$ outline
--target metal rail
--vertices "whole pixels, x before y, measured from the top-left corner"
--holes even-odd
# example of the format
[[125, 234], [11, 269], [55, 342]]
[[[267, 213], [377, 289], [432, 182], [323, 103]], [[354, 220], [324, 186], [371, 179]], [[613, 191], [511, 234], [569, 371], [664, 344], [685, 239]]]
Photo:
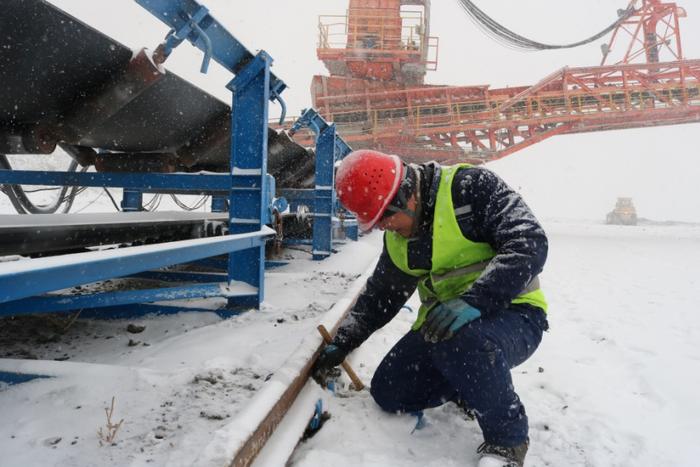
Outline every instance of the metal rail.
[[[314, 329], [309, 335], [305, 336], [297, 349], [247, 406], [245, 410], [223, 429], [216, 433], [213, 440], [204, 450], [196, 465], [228, 465], [232, 467], [246, 467], [252, 465], [301, 393], [306, 384], [316, 384], [309, 381], [310, 371], [324, 344], [323, 339]], [[373, 263], [353, 284], [346, 295], [336, 303], [320, 322], [334, 335], [340, 323], [357, 299], [374, 268]], [[266, 462], [270, 465], [285, 465], [294, 450], [292, 446], [286, 453], [286, 459], [275, 459], [274, 463]], [[300, 439], [306, 426], [296, 427]], [[285, 449], [271, 449], [266, 451], [273, 451], [277, 454]], [[309, 419], [312, 414], [312, 407], [309, 407]]]

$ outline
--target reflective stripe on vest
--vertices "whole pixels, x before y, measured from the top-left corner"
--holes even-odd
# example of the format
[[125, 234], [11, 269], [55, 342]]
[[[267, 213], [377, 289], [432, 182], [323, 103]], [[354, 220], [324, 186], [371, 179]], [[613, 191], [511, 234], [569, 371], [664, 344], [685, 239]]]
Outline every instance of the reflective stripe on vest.
[[[530, 292], [534, 292], [540, 289], [540, 283], [539, 276], [535, 276], [521, 292], [518, 296], [530, 293]], [[436, 297], [431, 297], [423, 304], [429, 309], [439, 302]], [[468, 270], [470, 272], [474, 272], [473, 270], [476, 265], [463, 268], [459, 270], [463, 273]], [[479, 264], [483, 267], [477, 270], [482, 271], [485, 267], [482, 262]], [[458, 272], [456, 269], [455, 273]]]
[[[471, 241], [463, 236], [457, 221], [451, 195], [451, 188], [454, 175], [459, 169], [471, 166], [466, 164], [441, 167], [441, 174], [433, 217], [432, 266], [431, 271], [408, 268], [408, 240], [394, 232], [385, 231], [385, 239], [389, 255], [396, 266], [404, 272], [415, 277], [419, 277], [418, 290], [422, 302], [417, 319], [412, 329], [417, 330], [423, 323], [427, 314], [435, 304], [460, 296], [465, 293], [480, 276], [496, 253], [488, 244]], [[539, 288], [539, 280], [536, 276], [511, 303], [527, 303], [541, 308], [546, 311], [547, 305], [542, 292]]]

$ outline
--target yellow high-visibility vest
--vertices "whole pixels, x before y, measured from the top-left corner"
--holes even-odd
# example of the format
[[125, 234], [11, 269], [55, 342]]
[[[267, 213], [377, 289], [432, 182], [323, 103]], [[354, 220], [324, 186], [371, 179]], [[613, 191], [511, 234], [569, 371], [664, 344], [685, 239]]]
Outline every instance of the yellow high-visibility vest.
[[[414, 331], [421, 327], [429, 311], [437, 304], [460, 296], [466, 292], [479, 277], [496, 253], [488, 243], [474, 242], [464, 237], [458, 224], [453, 203], [451, 186], [456, 172], [461, 168], [470, 167], [469, 163], [442, 167], [433, 220], [432, 257], [432, 270], [412, 269], [408, 267], [408, 240], [397, 233], [389, 231], [385, 231], [385, 242], [389, 256], [395, 265], [404, 272], [415, 277], [419, 277], [418, 290], [421, 301], [418, 317], [412, 328]], [[547, 311], [547, 304], [543, 293], [539, 287], [539, 280], [535, 277], [522, 293], [512, 300], [512, 303], [527, 303]]]

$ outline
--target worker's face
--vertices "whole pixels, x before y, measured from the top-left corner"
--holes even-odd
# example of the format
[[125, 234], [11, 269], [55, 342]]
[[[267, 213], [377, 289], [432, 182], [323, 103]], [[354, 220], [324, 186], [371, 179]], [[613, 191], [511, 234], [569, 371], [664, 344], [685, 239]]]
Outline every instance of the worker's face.
[[[397, 212], [390, 216], [382, 218], [376, 225], [377, 228], [381, 230], [387, 230], [395, 232], [406, 238], [410, 238], [413, 232], [415, 218], [403, 212]], [[412, 197], [408, 202], [408, 209], [415, 211], [416, 204], [415, 197]]]

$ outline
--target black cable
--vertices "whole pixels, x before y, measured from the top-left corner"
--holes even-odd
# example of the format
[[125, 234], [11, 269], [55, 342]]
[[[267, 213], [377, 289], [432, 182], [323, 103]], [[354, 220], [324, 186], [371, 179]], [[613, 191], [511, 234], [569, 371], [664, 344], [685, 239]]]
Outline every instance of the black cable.
[[158, 193], [160, 194], [154, 194], [152, 198], [146, 203], [142, 206], [145, 211], [150, 211], [152, 212], [157, 210], [160, 204], [162, 198], [162, 194]]
[[104, 192], [107, 194], [113, 205], [117, 211], [121, 211], [120, 207], [118, 205], [112, 195], [106, 187], [103, 187]]
[[[56, 198], [53, 203], [46, 205], [35, 205], [28, 197], [25, 193], [40, 191], [44, 189], [30, 190], [26, 190], [20, 185], [4, 185], [2, 191], [7, 195], [16, 211], [20, 214], [52, 214], [58, 211], [61, 205], [66, 203], [61, 212], [66, 213], [70, 210], [77, 194], [84, 191], [85, 187], [74, 187], [65, 186], [57, 188], [51, 188], [45, 190], [53, 190], [60, 189], [60, 193]], [[11, 164], [5, 155], [0, 154], [0, 168], [8, 170], [12, 170]], [[72, 159], [68, 172], [76, 172], [78, 163]], [[85, 172], [89, 167], [82, 167], [80, 172]]]
[[[55, 213], [63, 202], [65, 195], [69, 188], [66, 186], [62, 187], [60, 192], [53, 203], [45, 205], [36, 205], [28, 198], [21, 185], [7, 185], [4, 191], [11, 200], [16, 200], [21, 206], [23, 210], [18, 210], [15, 201], [11, 202], [19, 214], [23, 214], [27, 213], [36, 214], [50, 214]], [[2, 155], [0, 161], [3, 168], [7, 170], [13, 170], [6, 156]], [[71, 160], [71, 164], [68, 170], [72, 172], [77, 169], [77, 162]]]
[[473, 21], [489, 36], [495, 40], [509, 47], [514, 48], [528, 50], [548, 50], [573, 48], [593, 42], [599, 39], [612, 31], [635, 12], [633, 5], [626, 9], [618, 11], [619, 18], [612, 24], [600, 32], [586, 39], [571, 44], [557, 45], [543, 43], [529, 39], [512, 31], [494, 20], [480, 9], [470, 0], [458, 0], [461, 6]]
[[170, 193], [170, 196], [177, 206], [184, 210], [189, 211], [193, 211], [203, 206], [206, 202], [209, 197], [210, 196], [204, 195], [192, 206], [189, 206], [184, 203], [178, 199], [176, 195]]
[[[72, 206], [77, 195], [78, 194], [85, 190], [85, 187], [72, 186], [68, 196], [66, 200], [64, 200], [65, 204], [62, 213], [68, 213], [72, 207]], [[87, 167], [84, 167], [81, 171], [83, 172], [87, 170]]]
[[95, 198], [90, 202], [80, 208], [79, 210], [75, 211], [75, 213], [79, 213], [83, 211], [93, 204], [103, 196], [104, 192], [105, 191], [100, 191], [97, 197]]

